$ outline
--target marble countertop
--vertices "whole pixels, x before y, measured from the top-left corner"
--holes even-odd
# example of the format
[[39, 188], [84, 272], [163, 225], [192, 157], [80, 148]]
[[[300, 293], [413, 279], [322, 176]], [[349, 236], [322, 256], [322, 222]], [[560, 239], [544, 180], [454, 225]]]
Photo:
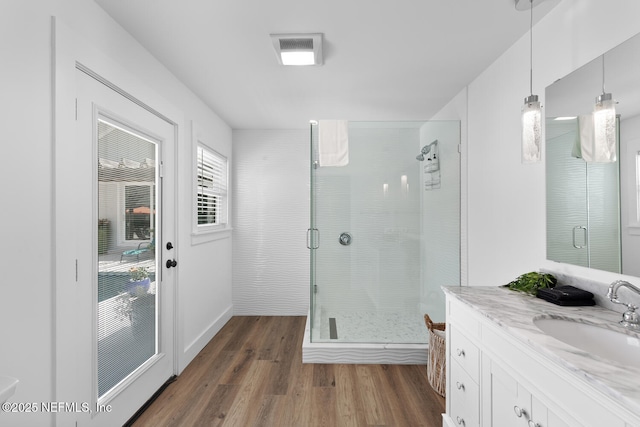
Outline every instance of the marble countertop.
[[580, 321], [624, 333], [640, 339], [640, 335], [627, 330], [618, 324], [621, 317], [620, 313], [599, 306], [583, 307], [568, 307], [555, 305], [535, 297], [513, 291], [503, 287], [443, 287], [444, 292], [473, 308], [506, 331], [515, 338], [543, 354], [548, 358], [570, 371], [576, 376], [612, 398], [633, 413], [640, 417], [640, 369], [623, 365], [614, 361], [604, 359], [564, 343], [542, 332], [533, 322], [534, 318], [542, 316], [556, 318], [566, 318]]

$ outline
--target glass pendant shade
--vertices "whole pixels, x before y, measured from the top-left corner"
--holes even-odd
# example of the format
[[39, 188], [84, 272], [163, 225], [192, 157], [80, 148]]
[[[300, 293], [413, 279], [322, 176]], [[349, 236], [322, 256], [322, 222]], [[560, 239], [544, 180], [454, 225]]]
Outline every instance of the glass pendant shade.
[[604, 93], [596, 98], [593, 115], [594, 127], [594, 162], [616, 162], [616, 118], [615, 103], [610, 93]]
[[522, 108], [522, 163], [535, 163], [540, 161], [541, 157], [541, 106], [537, 95], [532, 95], [524, 99], [526, 100]]

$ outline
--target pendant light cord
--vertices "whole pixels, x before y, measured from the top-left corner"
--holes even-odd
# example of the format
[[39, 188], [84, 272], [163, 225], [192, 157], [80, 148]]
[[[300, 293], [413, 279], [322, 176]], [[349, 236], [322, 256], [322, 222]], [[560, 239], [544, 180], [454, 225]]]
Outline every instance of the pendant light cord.
[[605, 94], [605, 56], [603, 53], [602, 58], [602, 94]]
[[532, 33], [533, 21], [533, 0], [530, 0], [530, 94], [533, 95], [532, 83], [533, 77], [533, 68], [532, 64], [533, 60], [533, 37]]

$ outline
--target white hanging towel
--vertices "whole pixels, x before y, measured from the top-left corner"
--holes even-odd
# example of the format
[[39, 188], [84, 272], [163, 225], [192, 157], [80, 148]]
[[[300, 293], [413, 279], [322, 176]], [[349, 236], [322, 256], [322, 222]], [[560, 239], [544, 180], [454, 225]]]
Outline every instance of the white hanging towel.
[[586, 115], [582, 115], [578, 116], [578, 121], [580, 145], [580, 157], [587, 162], [593, 162], [595, 153], [595, 137], [594, 128], [593, 115], [590, 114]]
[[319, 166], [346, 166], [349, 162], [348, 133], [348, 121], [344, 120], [319, 120], [318, 154], [319, 156]]

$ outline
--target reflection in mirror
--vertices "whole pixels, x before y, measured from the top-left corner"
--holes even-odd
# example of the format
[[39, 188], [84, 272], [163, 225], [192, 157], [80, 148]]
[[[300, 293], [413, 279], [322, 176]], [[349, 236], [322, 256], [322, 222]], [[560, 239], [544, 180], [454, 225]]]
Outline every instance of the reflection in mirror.
[[587, 162], [580, 156], [579, 147], [580, 143], [578, 118], [568, 120], [558, 121], [547, 119], [547, 190], [547, 257], [555, 261], [615, 272], [621, 272], [621, 257], [619, 223], [619, 209], [618, 162], [601, 163]]
[[[550, 260], [636, 276], [640, 276], [640, 217], [640, 92], [640, 34], [632, 38], [546, 88], [546, 183], [547, 205], [547, 258]], [[591, 161], [588, 147], [590, 119], [594, 110], [595, 98], [603, 93], [604, 87], [617, 103], [616, 138], [617, 156], [606, 161]]]

